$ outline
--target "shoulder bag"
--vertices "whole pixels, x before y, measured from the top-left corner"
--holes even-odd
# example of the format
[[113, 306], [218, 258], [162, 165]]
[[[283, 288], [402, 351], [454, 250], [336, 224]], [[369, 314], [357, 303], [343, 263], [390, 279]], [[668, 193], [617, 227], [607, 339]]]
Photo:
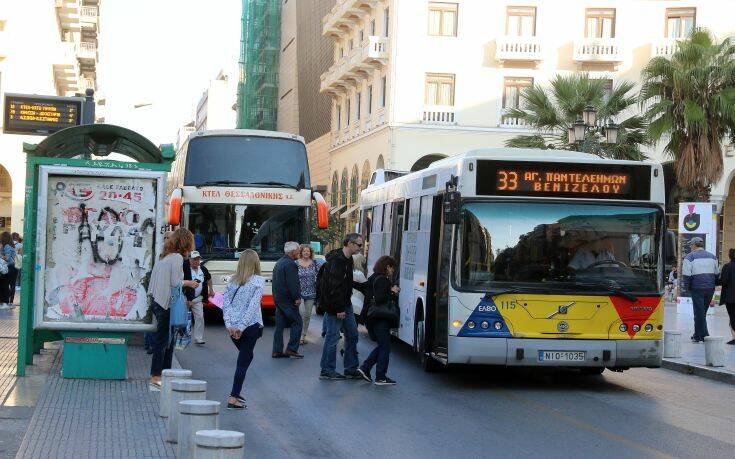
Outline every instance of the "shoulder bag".
[[170, 311], [170, 327], [186, 327], [188, 322], [188, 309], [181, 290], [181, 286], [172, 287], [169, 307]]
[[373, 281], [373, 293], [368, 304], [367, 319], [371, 321], [380, 320], [384, 320], [389, 322], [394, 326], [398, 326], [400, 319], [400, 310], [393, 299], [390, 299], [386, 302], [378, 304], [375, 300], [375, 278]]

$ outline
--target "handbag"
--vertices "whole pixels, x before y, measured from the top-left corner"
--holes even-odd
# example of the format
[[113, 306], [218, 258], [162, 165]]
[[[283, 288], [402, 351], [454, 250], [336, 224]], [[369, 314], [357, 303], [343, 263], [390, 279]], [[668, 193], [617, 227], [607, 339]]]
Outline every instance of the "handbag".
[[9, 270], [7, 262], [2, 258], [0, 258], [0, 275], [5, 275], [7, 274]]
[[385, 303], [377, 304], [375, 300], [375, 296], [374, 292], [375, 288], [375, 280], [373, 280], [373, 294], [370, 299], [367, 312], [367, 319], [371, 321], [380, 320], [384, 320], [389, 322], [396, 327], [400, 321], [400, 310], [393, 300], [391, 299]]
[[170, 312], [170, 327], [185, 327], [187, 324], [188, 315], [187, 314], [188, 310], [181, 289], [181, 285], [176, 287], [172, 287], [171, 292], [171, 297], [169, 306]]

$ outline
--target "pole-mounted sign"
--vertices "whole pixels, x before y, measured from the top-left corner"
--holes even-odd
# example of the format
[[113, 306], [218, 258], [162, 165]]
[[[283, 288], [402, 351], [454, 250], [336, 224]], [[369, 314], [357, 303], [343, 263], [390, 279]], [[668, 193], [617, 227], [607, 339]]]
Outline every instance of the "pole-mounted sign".
[[29, 95], [5, 93], [3, 132], [7, 134], [40, 135], [46, 136], [66, 128], [77, 126], [83, 123], [82, 113], [84, 106], [85, 97], [66, 97]]

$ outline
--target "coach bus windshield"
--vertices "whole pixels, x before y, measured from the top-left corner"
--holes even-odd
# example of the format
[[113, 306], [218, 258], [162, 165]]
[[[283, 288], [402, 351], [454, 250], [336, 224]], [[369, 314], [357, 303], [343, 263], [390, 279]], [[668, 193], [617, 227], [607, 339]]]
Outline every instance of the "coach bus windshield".
[[241, 186], [249, 184], [309, 188], [310, 184], [306, 151], [303, 143], [293, 139], [247, 136], [203, 136], [194, 138], [189, 143], [187, 151], [184, 185], [189, 186], [215, 185], [228, 186]]
[[477, 202], [465, 204], [459, 238], [455, 278], [459, 288], [479, 292], [507, 288], [555, 291], [583, 291], [588, 287], [602, 286], [642, 294], [658, 294], [662, 289], [661, 239], [663, 228], [663, 214], [657, 208], [590, 204], [532, 203], [501, 203]]
[[282, 256], [284, 243], [290, 241], [304, 242], [308, 240], [307, 228], [308, 208], [293, 206], [212, 204], [186, 204], [184, 209], [187, 226], [195, 236], [195, 246], [204, 259], [236, 259], [244, 249], [254, 249], [265, 260], [276, 260]]

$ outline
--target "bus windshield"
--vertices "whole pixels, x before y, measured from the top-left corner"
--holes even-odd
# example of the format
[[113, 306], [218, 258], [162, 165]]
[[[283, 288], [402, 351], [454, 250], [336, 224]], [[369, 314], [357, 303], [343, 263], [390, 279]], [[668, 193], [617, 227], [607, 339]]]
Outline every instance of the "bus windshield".
[[310, 188], [309, 172], [305, 147], [300, 141], [290, 139], [249, 136], [205, 136], [193, 138], [189, 143], [187, 151], [184, 186], [200, 186], [208, 184], [225, 185], [229, 183], [238, 186], [253, 184]]
[[236, 259], [244, 249], [254, 249], [263, 260], [276, 260], [282, 256], [284, 243], [289, 241], [304, 242], [308, 239], [307, 230], [308, 208], [295, 206], [217, 204], [186, 204], [184, 209], [187, 226], [195, 236], [195, 246], [204, 259]]
[[658, 294], [662, 289], [661, 239], [663, 228], [663, 214], [658, 208], [592, 204], [531, 203], [504, 203], [476, 202], [464, 204], [456, 261], [455, 280], [459, 288], [474, 291], [486, 291], [507, 288], [568, 292], [580, 292], [591, 287], [599, 286], [643, 294]]

